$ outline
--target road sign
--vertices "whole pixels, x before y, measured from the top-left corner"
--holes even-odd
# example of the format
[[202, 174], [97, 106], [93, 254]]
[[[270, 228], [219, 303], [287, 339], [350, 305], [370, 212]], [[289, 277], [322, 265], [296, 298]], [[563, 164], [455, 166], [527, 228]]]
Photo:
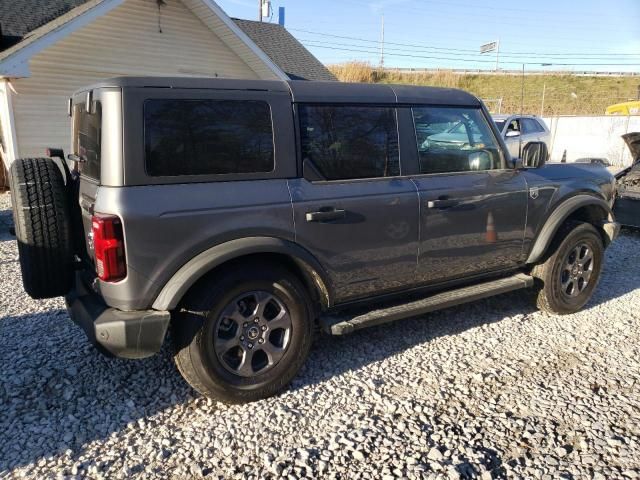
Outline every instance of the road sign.
[[498, 42], [494, 41], [480, 46], [480, 53], [482, 54], [492, 52], [496, 50], [498, 46]]

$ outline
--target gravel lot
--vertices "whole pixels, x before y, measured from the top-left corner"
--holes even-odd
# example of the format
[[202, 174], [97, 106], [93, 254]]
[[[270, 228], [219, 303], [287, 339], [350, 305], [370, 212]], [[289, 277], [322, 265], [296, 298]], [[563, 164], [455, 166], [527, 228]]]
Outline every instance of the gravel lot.
[[182, 478], [283, 477], [394, 478], [640, 478], [640, 324], [640, 233], [626, 231], [608, 252], [604, 276], [591, 304], [579, 314], [557, 318], [537, 312], [523, 291], [338, 338], [319, 337], [307, 365], [288, 391], [278, 397], [243, 406], [227, 406], [200, 398], [184, 383], [173, 366], [169, 350], [144, 361], [104, 359], [86, 341], [81, 330], [70, 321], [60, 300], [33, 301], [21, 290], [16, 245], [7, 230], [10, 218], [8, 194], [0, 195], [0, 477]]

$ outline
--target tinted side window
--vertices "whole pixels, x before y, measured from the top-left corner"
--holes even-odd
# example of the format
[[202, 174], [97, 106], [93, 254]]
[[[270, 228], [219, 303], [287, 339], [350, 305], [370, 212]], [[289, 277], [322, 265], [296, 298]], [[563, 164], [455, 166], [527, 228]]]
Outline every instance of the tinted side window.
[[101, 166], [101, 161], [102, 109], [100, 100], [94, 103], [94, 113], [91, 114], [87, 113], [85, 103], [79, 103], [74, 105], [73, 116], [73, 146], [74, 154], [85, 160], [79, 164], [79, 170], [82, 174], [97, 180], [100, 180]]
[[265, 102], [255, 101], [181, 100], [170, 99], [166, 100], [149, 100], [145, 102], [144, 110], [146, 171], [150, 176], [200, 175], [269, 172], [274, 169], [274, 147], [270, 106]]
[[538, 132], [546, 132], [546, 126], [543, 120], [536, 120], [535, 122], [537, 126], [538, 130]]
[[400, 175], [398, 139], [395, 113], [395, 109], [387, 107], [349, 106], [323, 106], [301, 105], [299, 111], [300, 117], [302, 157], [313, 162], [322, 175], [328, 180], [384, 177]]
[[536, 120], [528, 118], [523, 118], [522, 121], [524, 132], [526, 134], [537, 133], [543, 131], [542, 127], [539, 124]]
[[413, 107], [413, 112], [420, 163], [421, 174], [488, 170], [501, 168], [502, 164], [499, 148], [481, 111], [473, 108], [433, 107]]

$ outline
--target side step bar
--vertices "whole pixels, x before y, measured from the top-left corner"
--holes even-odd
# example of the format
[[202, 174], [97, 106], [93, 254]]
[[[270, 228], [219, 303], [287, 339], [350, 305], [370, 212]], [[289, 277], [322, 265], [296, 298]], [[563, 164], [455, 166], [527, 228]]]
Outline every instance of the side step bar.
[[404, 318], [411, 317], [465, 303], [520, 289], [531, 287], [534, 283], [534, 278], [521, 272], [512, 276], [443, 292], [435, 294], [426, 298], [401, 304], [395, 304], [386, 308], [375, 309], [365, 313], [352, 316], [341, 314], [335, 314], [321, 317], [320, 323], [324, 331], [333, 335], [344, 335], [360, 329], [390, 322]]

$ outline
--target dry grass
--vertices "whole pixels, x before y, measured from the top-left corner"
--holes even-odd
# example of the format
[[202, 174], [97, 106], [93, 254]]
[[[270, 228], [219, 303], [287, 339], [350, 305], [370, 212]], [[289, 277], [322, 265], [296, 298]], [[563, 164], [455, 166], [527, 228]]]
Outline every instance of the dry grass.
[[[382, 71], [364, 62], [351, 62], [328, 67], [340, 81], [351, 82], [412, 84], [454, 88], [459, 88], [470, 92], [485, 100], [502, 98], [502, 113], [520, 112], [522, 101], [524, 113], [541, 114], [543, 105], [542, 99], [544, 89], [544, 115], [566, 115], [571, 114], [594, 115], [602, 115], [608, 105], [637, 98], [640, 81], [639, 77], [610, 77], [578, 76], [560, 72], [541, 75], [525, 75], [524, 98], [521, 97], [522, 79], [521, 75], [505, 74], [494, 75], [462, 74], [450, 71], [426, 72], [401, 72], [390, 70]], [[487, 107], [497, 110], [497, 102], [487, 102]]]

